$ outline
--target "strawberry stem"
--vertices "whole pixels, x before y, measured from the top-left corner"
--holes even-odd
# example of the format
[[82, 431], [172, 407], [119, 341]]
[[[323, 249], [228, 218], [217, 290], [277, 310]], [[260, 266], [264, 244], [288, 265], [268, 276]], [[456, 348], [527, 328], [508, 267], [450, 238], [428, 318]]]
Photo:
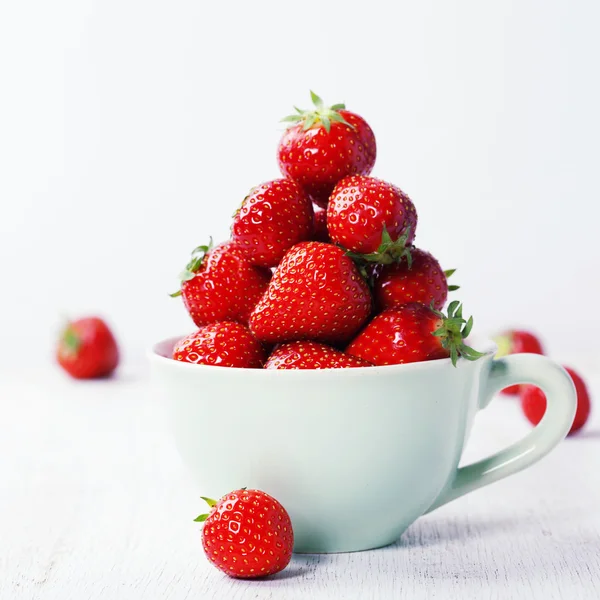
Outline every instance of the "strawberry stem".
[[345, 104], [341, 103], [335, 104], [331, 106], [326, 106], [321, 98], [314, 92], [310, 91], [312, 101], [315, 107], [314, 109], [309, 109], [305, 110], [294, 107], [297, 113], [285, 117], [280, 121], [290, 123], [291, 126], [301, 123], [303, 131], [307, 131], [316, 125], [324, 127], [327, 133], [330, 132], [332, 122], [336, 122], [341, 123], [354, 130], [354, 126], [346, 121], [342, 114], [338, 111], [345, 109]]
[[410, 225], [406, 228], [405, 232], [394, 241], [389, 234], [386, 226], [384, 225], [380, 244], [376, 251], [372, 253], [362, 254], [348, 251], [347, 255], [354, 260], [357, 264], [366, 263], [374, 263], [388, 265], [386, 264], [399, 263], [405, 258], [410, 269], [412, 265], [412, 257], [409, 246], [407, 244], [411, 230]]
[[[217, 501], [213, 499], [206, 497], [201, 496], [201, 499], [205, 501], [211, 509], [212, 508], [217, 504]], [[203, 522], [208, 518], [209, 514], [207, 513], [203, 513], [194, 519], [194, 522]]]
[[[450, 269], [444, 271], [444, 274], [447, 280], [448, 279], [456, 272], [456, 269]], [[448, 291], [452, 292], [453, 291], [460, 289], [460, 286], [452, 284], [453, 285], [448, 285]]]
[[81, 345], [81, 338], [73, 328], [71, 325], [68, 325], [63, 332], [62, 337], [62, 342], [67, 351], [71, 354], [76, 355]]
[[[181, 271], [178, 277], [181, 283], [193, 279], [203, 263], [205, 256], [209, 253], [213, 246], [213, 240], [211, 236], [208, 245], [201, 245], [197, 247], [192, 251], [190, 260], [183, 271]], [[182, 293], [180, 288], [179, 290], [173, 293], [169, 294], [172, 298], [180, 296]]]
[[474, 321], [472, 316], [465, 320], [462, 314], [463, 305], [455, 299], [448, 307], [447, 315], [434, 309], [432, 304], [431, 309], [440, 319], [442, 323], [438, 329], [432, 332], [432, 335], [440, 338], [442, 347], [449, 350], [452, 364], [456, 367], [459, 356], [467, 360], [473, 361], [483, 357], [484, 353], [479, 352], [464, 343], [464, 341], [470, 334], [472, 330]]

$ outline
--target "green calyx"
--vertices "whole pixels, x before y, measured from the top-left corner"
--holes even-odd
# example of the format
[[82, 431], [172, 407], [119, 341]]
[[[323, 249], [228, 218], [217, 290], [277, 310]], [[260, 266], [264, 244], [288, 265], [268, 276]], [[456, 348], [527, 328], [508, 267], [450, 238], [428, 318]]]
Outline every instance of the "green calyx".
[[505, 334], [494, 337], [494, 341], [495, 341], [498, 347], [495, 357], [500, 358], [511, 354], [512, 350], [512, 341], [510, 335]]
[[412, 256], [409, 247], [407, 243], [410, 236], [410, 225], [406, 230], [396, 241], [392, 240], [385, 225], [384, 226], [380, 244], [376, 251], [372, 253], [363, 254], [355, 253], [348, 251], [347, 255], [355, 261], [358, 265], [367, 263], [388, 264], [398, 263], [406, 259], [409, 269], [412, 265]]
[[62, 343], [63, 347], [69, 354], [76, 355], [81, 345], [81, 339], [73, 327], [69, 324], [64, 330], [62, 334]]
[[477, 351], [464, 343], [464, 340], [470, 335], [473, 325], [473, 318], [472, 316], [465, 320], [462, 315], [462, 304], [458, 301], [452, 301], [448, 307], [448, 312], [447, 316], [441, 312], [434, 309], [432, 304], [431, 309], [442, 321], [442, 325], [431, 334], [440, 338], [442, 347], [449, 350], [452, 363], [455, 367], [460, 356], [471, 361], [481, 358], [484, 354]]
[[[208, 504], [209, 508], [213, 508], [217, 503], [217, 501], [213, 499], [206, 497], [201, 497], [201, 499], [205, 501]], [[209, 515], [208, 513], [205, 513], [200, 515], [194, 519], [194, 522], [203, 522], [207, 519]]]
[[[450, 269], [444, 271], [444, 274], [447, 280], [448, 279], [456, 272], [456, 269]], [[448, 291], [452, 292], [457, 290], [461, 287], [457, 285], [448, 285]]]
[[[213, 241], [211, 237], [208, 245], [202, 245], [197, 247], [192, 251], [190, 260], [183, 271], [178, 275], [181, 283], [193, 279], [201, 266], [206, 255], [213, 248]], [[182, 295], [181, 289], [169, 295], [172, 297], [177, 297]]]
[[345, 104], [341, 103], [335, 104], [331, 106], [325, 106], [324, 102], [318, 95], [311, 91], [311, 98], [315, 108], [306, 110], [295, 107], [296, 113], [285, 117], [280, 121], [290, 123], [293, 125], [302, 123], [303, 132], [308, 130], [315, 126], [319, 127], [323, 126], [328, 134], [330, 131], [332, 122], [336, 122], [341, 123], [354, 130], [354, 126], [347, 122], [339, 111], [345, 108]]

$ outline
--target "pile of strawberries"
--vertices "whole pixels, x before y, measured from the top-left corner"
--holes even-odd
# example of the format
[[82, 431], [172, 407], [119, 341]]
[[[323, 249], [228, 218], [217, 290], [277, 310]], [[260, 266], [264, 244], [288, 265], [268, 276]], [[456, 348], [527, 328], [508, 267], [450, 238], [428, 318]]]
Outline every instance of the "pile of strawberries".
[[198, 330], [175, 344], [173, 359], [197, 364], [243, 368], [300, 369], [363, 367], [413, 362], [450, 357], [455, 365], [460, 356], [473, 361], [482, 355], [465, 344], [474, 320], [463, 318], [461, 304], [451, 301], [446, 315], [441, 312], [453, 287], [446, 282], [452, 271], [445, 271], [431, 254], [414, 246], [418, 220], [414, 204], [404, 192], [392, 184], [369, 176], [376, 159], [376, 139], [366, 120], [339, 104], [328, 107], [311, 91], [314, 107], [284, 118], [290, 125], [279, 142], [278, 159], [283, 178], [253, 187], [232, 220], [231, 239], [216, 246], [198, 246], [181, 276], [181, 287], [173, 296], [181, 297]]

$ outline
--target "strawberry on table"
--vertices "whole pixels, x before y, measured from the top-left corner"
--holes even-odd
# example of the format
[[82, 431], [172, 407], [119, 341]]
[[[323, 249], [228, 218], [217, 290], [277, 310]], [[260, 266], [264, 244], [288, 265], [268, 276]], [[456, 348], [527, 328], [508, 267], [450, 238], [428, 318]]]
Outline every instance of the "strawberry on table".
[[313, 233], [314, 225], [313, 204], [296, 182], [288, 179], [279, 179], [264, 183], [252, 189], [235, 215], [232, 226], [232, 239], [252, 264], [263, 267], [275, 267], [289, 248], [300, 242], [310, 240]]
[[296, 341], [278, 346], [271, 354], [265, 365], [264, 369], [322, 369], [367, 367], [372, 366], [370, 363], [344, 353], [327, 345], [310, 341]]
[[349, 341], [370, 316], [372, 302], [369, 288], [352, 261], [343, 250], [335, 246], [319, 242], [303, 242], [289, 250], [275, 271], [266, 292], [250, 316], [250, 327], [258, 339], [264, 342], [273, 343], [305, 339], [332, 343]]
[[219, 321], [229, 320], [247, 323], [250, 314], [266, 289], [271, 277], [270, 270], [252, 265], [235, 242], [225, 242], [212, 249], [210, 245], [197, 247], [192, 253], [192, 258], [181, 275], [181, 289], [170, 296], [174, 297], [182, 295], [184, 304], [194, 322], [198, 327]]
[[372, 130], [363, 118], [345, 109], [344, 104], [337, 104], [330, 107], [325, 106], [321, 98], [311, 91], [311, 97], [315, 108], [308, 110], [296, 109], [297, 114], [286, 117], [282, 120], [292, 123], [281, 139], [278, 149], [279, 166], [283, 175], [297, 181], [316, 204], [323, 207], [327, 206], [328, 199], [336, 183], [343, 178], [353, 174], [368, 175], [374, 166], [376, 155], [376, 141]]
[[77, 379], [101, 378], [110, 375], [117, 367], [119, 360], [119, 352], [116, 340], [107, 324], [101, 319], [97, 317], [88, 317], [69, 322], [62, 332], [56, 352], [56, 357], [59, 364], [68, 374]]
[[[521, 407], [526, 417], [533, 425], [537, 425], [542, 419], [545, 413], [547, 400], [543, 391], [535, 385], [525, 384], [520, 386]], [[571, 378], [575, 386], [577, 398], [577, 408], [573, 423], [568, 434], [569, 436], [581, 429], [588, 420], [591, 409], [590, 396], [586, 385], [582, 378], [571, 368], [565, 367]]]
[[456, 366], [459, 356], [471, 361], [480, 358], [483, 354], [467, 346], [464, 341], [470, 333], [473, 325], [473, 317], [466, 320], [462, 317], [462, 306], [457, 300], [449, 304], [447, 316], [440, 312], [418, 303], [410, 303], [391, 308], [377, 315], [346, 348], [347, 353], [377, 365], [389, 365], [432, 360], [451, 357], [452, 363]]
[[173, 359], [179, 361], [202, 365], [244, 368], [261, 368], [266, 360], [266, 352], [260, 343], [245, 326], [239, 323], [223, 321], [207, 325], [177, 342], [173, 350]]
[[282, 571], [291, 561], [294, 539], [291, 520], [285, 508], [273, 497], [262, 491], [242, 488], [225, 495], [218, 501], [203, 497], [211, 511], [196, 518], [195, 522], [204, 522], [202, 533], [203, 548], [208, 559], [215, 567], [230, 576], [238, 578], [256, 578], [271, 575]]
[[458, 286], [449, 286], [447, 279], [455, 270], [444, 271], [437, 260], [430, 253], [414, 247], [409, 249], [411, 258], [403, 258], [400, 262], [387, 265], [378, 265], [374, 272], [373, 281], [373, 294], [377, 310], [381, 311], [396, 305], [417, 302], [433, 307], [440, 311], [446, 303], [448, 291], [458, 290]]
[[407, 255], [407, 247], [413, 242], [417, 224], [417, 215], [414, 205], [408, 196], [394, 185], [372, 177], [356, 175], [341, 179], [332, 192], [327, 210], [327, 226], [331, 240], [355, 254], [361, 255], [365, 261], [386, 264], [396, 262]]
[[[497, 358], [511, 354], [525, 353], [544, 354], [542, 343], [535, 334], [524, 330], [508, 330], [495, 337], [494, 340], [498, 347]], [[513, 395], [518, 395], [521, 389], [521, 385], [513, 385], [502, 390], [502, 394]]]

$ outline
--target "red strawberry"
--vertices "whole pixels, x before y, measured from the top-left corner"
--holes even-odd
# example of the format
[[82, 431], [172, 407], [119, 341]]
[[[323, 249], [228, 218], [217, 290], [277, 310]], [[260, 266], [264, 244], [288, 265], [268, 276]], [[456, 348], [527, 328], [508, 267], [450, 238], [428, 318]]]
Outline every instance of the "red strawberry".
[[271, 276], [271, 271], [251, 265], [234, 242], [225, 242], [211, 250], [211, 246], [200, 246], [194, 250], [190, 261], [181, 275], [181, 289], [171, 297], [183, 295], [183, 301], [194, 323], [199, 327], [211, 323], [228, 320], [247, 323], [250, 314], [266, 289]]
[[102, 319], [95, 317], [81, 319], [68, 323], [61, 335], [56, 353], [57, 360], [61, 367], [74, 378], [79, 379], [99, 378], [107, 376], [115, 370], [119, 361], [119, 353], [116, 341], [108, 326]]
[[331, 243], [328, 232], [327, 227], [327, 222], [326, 218], [327, 212], [323, 209], [315, 207], [314, 212], [314, 231], [313, 240], [322, 242], [327, 243]]
[[443, 271], [438, 261], [428, 252], [415, 248], [410, 248], [410, 260], [405, 259], [398, 263], [379, 266], [375, 271], [373, 279], [373, 293], [377, 310], [381, 311], [396, 305], [417, 302], [433, 307], [438, 310], [442, 309], [447, 299], [448, 291], [456, 290], [459, 286], [448, 286], [447, 279], [455, 270]]
[[432, 360], [450, 357], [455, 367], [459, 356], [470, 360], [475, 360], [484, 355], [465, 345], [464, 340], [469, 334], [474, 323], [471, 316], [467, 322], [462, 316], [462, 305], [455, 300], [448, 306], [448, 317], [420, 303], [410, 303], [389, 309], [376, 316], [346, 348], [347, 353], [377, 365], [387, 365]]
[[274, 574], [284, 569], [291, 560], [294, 538], [291, 520], [286, 510], [276, 499], [262, 491], [242, 488], [225, 495], [217, 502], [209, 498], [202, 497], [210, 507], [210, 512], [196, 517], [195, 522], [204, 522], [202, 533], [203, 548], [208, 559], [215, 567], [230, 576], [238, 578], [256, 578]]
[[316, 204], [323, 207], [327, 206], [328, 199], [336, 183], [345, 176], [355, 174], [368, 175], [374, 166], [376, 155], [376, 141], [372, 130], [363, 118], [345, 109], [343, 103], [327, 107], [317, 95], [311, 92], [311, 97], [315, 106], [314, 110], [296, 110], [298, 114], [287, 117], [282, 120], [294, 123], [284, 134], [279, 144], [278, 151], [279, 166], [283, 175], [297, 181]]
[[[545, 354], [540, 340], [535, 335], [529, 332], [521, 330], [509, 330], [495, 337], [494, 339], [498, 347], [497, 358], [511, 354], [524, 353]], [[521, 385], [513, 385], [502, 390], [502, 393], [510, 395], [518, 395], [521, 389]]]
[[178, 341], [173, 350], [173, 359], [194, 364], [243, 368], [261, 368], [266, 360], [266, 353], [262, 346], [245, 326], [235, 322], [223, 321], [204, 326], [195, 332]]
[[[521, 400], [521, 404], [524, 414], [533, 425], [537, 425], [542, 419], [546, 410], [546, 397], [543, 391], [534, 385], [527, 384], [520, 386]], [[588, 419], [591, 408], [589, 393], [585, 383], [579, 375], [569, 367], [565, 367], [572, 379], [575, 386], [577, 398], [577, 408], [573, 423], [568, 435], [570, 435], [581, 429]]]
[[349, 340], [362, 326], [371, 312], [371, 297], [368, 287], [350, 258], [339, 247], [319, 242], [304, 242], [295, 246], [286, 254], [277, 268], [266, 292], [250, 317], [250, 327], [258, 339], [264, 342], [273, 343], [304, 339], [334, 343]]
[[277, 266], [286, 251], [297, 243], [311, 239], [313, 232], [313, 204], [296, 182], [286, 179], [279, 179], [256, 186], [244, 200], [239, 210], [234, 217], [232, 228], [232, 239], [252, 264], [268, 268]]
[[364, 260], [383, 264], [395, 262], [407, 254], [406, 248], [414, 239], [417, 223], [417, 214], [411, 199], [395, 186], [375, 178], [357, 175], [345, 178], [338, 183], [332, 192], [327, 211], [327, 224], [330, 237], [333, 243], [338, 244], [353, 253], [363, 255]]
[[319, 369], [364, 367], [373, 366], [367, 362], [346, 354], [327, 345], [309, 341], [297, 341], [280, 345], [273, 351], [265, 365], [264, 369]]

